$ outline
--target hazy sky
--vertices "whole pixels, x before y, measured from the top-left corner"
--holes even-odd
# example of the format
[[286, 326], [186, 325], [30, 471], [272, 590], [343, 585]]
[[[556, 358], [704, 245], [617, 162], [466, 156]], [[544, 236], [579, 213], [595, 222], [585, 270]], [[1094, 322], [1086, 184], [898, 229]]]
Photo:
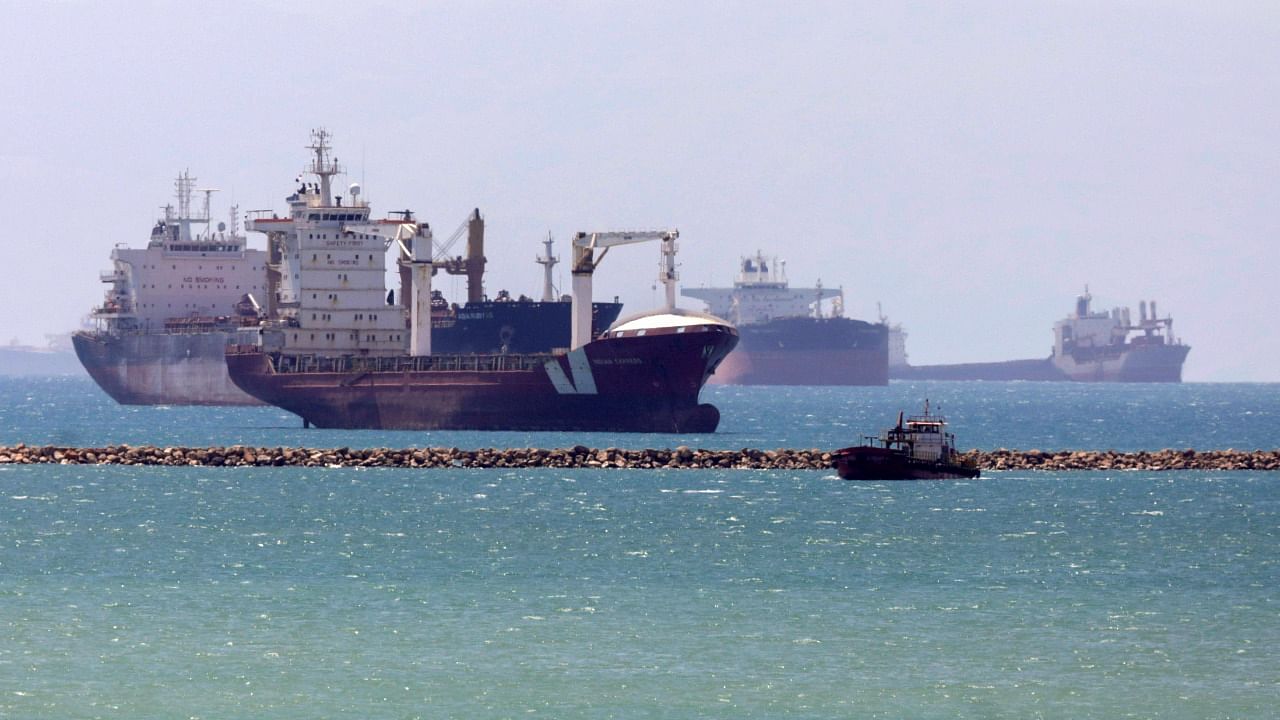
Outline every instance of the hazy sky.
[[[729, 283], [740, 256], [758, 250], [785, 257], [793, 284], [844, 286], [848, 315], [872, 319], [878, 303], [909, 331], [908, 350], [914, 364], [1040, 357], [1049, 353], [1052, 323], [1067, 314], [1086, 282], [1102, 309], [1154, 298], [1192, 348], [1183, 375], [1194, 381], [1280, 380], [1280, 333], [1273, 329], [1280, 232], [1280, 4], [1272, 2], [716, 3], [435, 3], [343, 2], [165, 3], [3, 2], [0, 174], [8, 280], [0, 285], [0, 339], [42, 343], [44, 333], [71, 330], [103, 294], [99, 277], [116, 242], [142, 247], [182, 168], [214, 188], [216, 217], [230, 205], [281, 210], [306, 157], [310, 128], [325, 126], [335, 135], [336, 153], [379, 213], [409, 206], [446, 236], [477, 206], [487, 216], [490, 291], [539, 292], [538, 243], [549, 230], [564, 242], [576, 230], [679, 227], [685, 285]], [[656, 304], [657, 246], [613, 250], [596, 276], [597, 296], [619, 295], [632, 311]], [[463, 283], [439, 278], [436, 285], [458, 299]]]

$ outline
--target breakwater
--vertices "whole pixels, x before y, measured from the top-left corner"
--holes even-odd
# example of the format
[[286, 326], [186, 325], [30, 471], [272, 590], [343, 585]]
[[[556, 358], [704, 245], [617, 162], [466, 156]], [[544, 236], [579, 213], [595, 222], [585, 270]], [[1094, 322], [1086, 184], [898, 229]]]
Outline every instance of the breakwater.
[[[269, 447], [169, 447], [120, 445], [100, 447], [18, 446], [0, 446], [0, 464], [97, 464], [222, 467], [265, 466], [440, 468], [453, 467], [476, 468], [629, 468], [633, 469], [690, 468], [824, 470], [834, 467], [833, 453], [819, 449], [731, 450], [693, 449], [683, 446], [672, 449], [633, 449], [576, 447], [551, 449], [521, 448], [502, 449], [414, 448], [344, 448], [322, 449]], [[1105, 470], [1128, 471], [1197, 470], [1280, 470], [1280, 450], [1171, 450], [1127, 452], [1103, 451], [1027, 451], [1000, 449], [989, 451], [974, 450], [963, 454], [984, 470]]]

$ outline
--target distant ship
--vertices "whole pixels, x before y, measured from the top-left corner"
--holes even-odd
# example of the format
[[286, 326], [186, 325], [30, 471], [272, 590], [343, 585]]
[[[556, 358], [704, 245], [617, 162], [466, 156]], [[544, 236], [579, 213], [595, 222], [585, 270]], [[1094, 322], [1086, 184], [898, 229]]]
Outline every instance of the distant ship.
[[118, 244], [111, 254], [112, 268], [100, 277], [109, 286], [103, 304], [90, 312], [96, 328], [75, 333], [72, 339], [77, 356], [92, 378], [110, 397], [123, 404], [223, 405], [262, 404], [232, 384], [225, 371], [224, 348], [239, 327], [258, 323], [258, 300], [265, 292], [267, 253], [248, 249], [237, 227], [238, 209], [231, 207], [229, 222], [211, 227], [210, 198], [214, 190], [206, 188], [202, 213], [191, 206], [196, 180], [184, 171], [175, 182], [177, 206], [166, 205], [145, 248], [133, 249]]
[[[279, 299], [277, 313], [260, 327], [255, 343], [229, 346], [226, 357], [229, 374], [237, 385], [255, 397], [301, 416], [304, 424], [325, 428], [712, 432], [720, 422], [717, 408], [697, 401], [702, 386], [737, 342], [737, 331], [722, 319], [675, 309], [675, 231], [580, 233], [575, 236], [569, 348], [539, 353], [464, 354], [439, 352], [434, 346], [432, 277], [437, 268], [455, 269], [475, 279], [483, 267], [483, 256], [469, 251], [467, 260], [447, 257], [448, 242], [438, 249], [430, 228], [405, 210], [395, 218], [373, 219], [370, 207], [352, 187], [347, 205], [331, 192], [332, 178], [342, 170], [330, 156], [327, 132], [313, 132], [314, 158], [308, 172], [318, 178], [290, 195], [287, 217], [262, 214], [250, 219], [250, 229], [266, 232], [281, 263], [270, 279]], [[662, 280], [667, 288], [667, 305], [661, 312], [639, 315], [615, 324], [597, 338], [593, 330], [592, 273], [609, 248], [644, 241], [660, 241], [663, 249]], [[385, 307], [385, 248], [390, 245], [399, 249], [403, 301], [410, 311], [410, 325]]]
[[[789, 287], [784, 263], [758, 253], [741, 259], [740, 270], [732, 288], [684, 288], [681, 294], [707, 302], [710, 314], [725, 318], [739, 327], [740, 345], [718, 369], [712, 383], [750, 385], [886, 385], [889, 379], [888, 362], [889, 350], [887, 325], [843, 317], [843, 291], [839, 289]], [[824, 312], [823, 301], [830, 301], [830, 312]]]
[[43, 347], [23, 345], [15, 338], [9, 344], [0, 346], [0, 377], [25, 377], [79, 375], [84, 372], [72, 348], [70, 334], [46, 334], [47, 344]]
[[[1190, 347], [1172, 334], [1172, 317], [1159, 318], [1155, 301], [1139, 302], [1139, 324], [1132, 324], [1130, 308], [1116, 308], [1108, 312], [1094, 312], [1091, 308], [1092, 297], [1086, 288], [1085, 293], [1077, 297], [1075, 312], [1054, 324], [1054, 345], [1048, 358], [997, 362], [920, 366], [906, 364], [905, 350], [901, 355], [902, 363], [890, 365], [890, 374], [893, 379], [914, 380], [924, 379], [943, 380], [1125, 382], [1181, 382], [1182, 368]], [[906, 336], [898, 329], [899, 339]]]

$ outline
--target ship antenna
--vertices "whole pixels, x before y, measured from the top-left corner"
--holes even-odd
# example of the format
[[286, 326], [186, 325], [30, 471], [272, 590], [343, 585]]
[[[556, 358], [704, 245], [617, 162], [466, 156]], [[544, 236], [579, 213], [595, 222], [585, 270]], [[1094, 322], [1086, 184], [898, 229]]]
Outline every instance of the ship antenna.
[[200, 188], [199, 192], [205, 193], [203, 217], [194, 219], [198, 221], [203, 221], [206, 226], [206, 236], [212, 236], [211, 226], [211, 195], [219, 190], [215, 188]]
[[189, 170], [184, 170], [178, 177], [175, 183], [176, 195], [178, 202], [178, 213], [176, 219], [179, 225], [179, 239], [183, 241], [191, 240], [190, 226], [193, 219], [191, 213], [191, 196], [196, 180], [189, 175]]
[[332, 205], [331, 188], [331, 177], [342, 172], [336, 158], [330, 161], [328, 154], [330, 149], [329, 140], [331, 136], [327, 129], [321, 128], [312, 130], [312, 144], [306, 147], [314, 151], [316, 156], [311, 165], [305, 171], [320, 177], [320, 196], [324, 207]]

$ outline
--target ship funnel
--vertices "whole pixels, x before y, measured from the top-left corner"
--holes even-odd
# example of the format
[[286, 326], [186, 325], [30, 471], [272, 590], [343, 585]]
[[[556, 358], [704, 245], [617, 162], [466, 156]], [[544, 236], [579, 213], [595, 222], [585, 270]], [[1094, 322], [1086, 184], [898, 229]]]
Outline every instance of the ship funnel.
[[1147, 319], [1146, 301], [1139, 301], [1140, 317], [1140, 322], [1145, 323]]
[[1152, 300], [1149, 303], [1151, 318], [1152, 322], [1158, 319], [1156, 307], [1156, 301]]

